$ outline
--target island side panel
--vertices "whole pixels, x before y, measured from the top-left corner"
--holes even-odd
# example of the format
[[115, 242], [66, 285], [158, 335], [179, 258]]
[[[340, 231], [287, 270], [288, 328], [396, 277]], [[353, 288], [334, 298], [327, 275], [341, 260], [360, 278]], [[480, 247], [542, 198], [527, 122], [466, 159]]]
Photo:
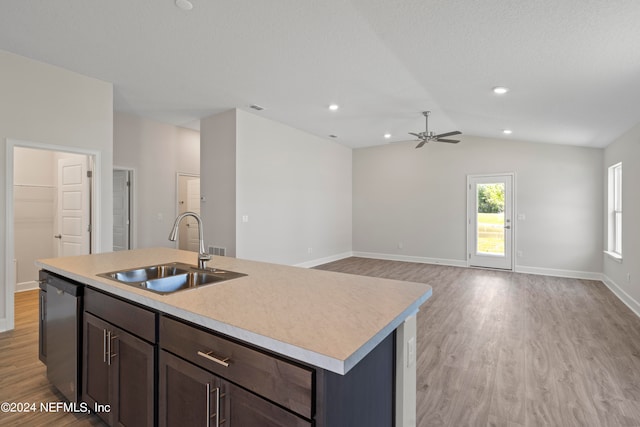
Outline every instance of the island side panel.
[[416, 361], [417, 357], [416, 352], [416, 338], [417, 332], [416, 313], [406, 319], [396, 330], [396, 391], [395, 414], [395, 427], [416, 427]]
[[316, 388], [317, 392], [316, 427], [388, 427], [394, 425], [395, 400], [396, 338], [396, 331], [390, 334], [362, 360], [343, 376], [323, 369], [317, 369]]

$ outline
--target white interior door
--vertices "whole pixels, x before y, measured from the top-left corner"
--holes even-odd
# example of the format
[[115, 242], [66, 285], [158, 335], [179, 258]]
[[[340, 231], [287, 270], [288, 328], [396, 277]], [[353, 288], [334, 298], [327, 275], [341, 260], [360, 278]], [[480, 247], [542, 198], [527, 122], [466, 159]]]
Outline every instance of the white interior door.
[[[187, 211], [191, 211], [200, 214], [200, 180], [199, 176], [192, 175], [178, 174], [178, 215]], [[181, 221], [178, 238], [178, 248], [184, 250], [199, 252], [199, 240], [197, 224], [196, 220], [190, 216]]]
[[87, 176], [88, 160], [86, 156], [76, 156], [58, 160], [58, 192], [57, 219], [58, 232], [54, 237], [59, 239], [58, 256], [68, 256], [88, 254], [90, 245], [90, 213], [89, 180]]
[[130, 250], [130, 171], [119, 169], [113, 170], [113, 251]]
[[502, 174], [498, 175], [468, 176], [468, 264], [472, 266], [511, 270], [513, 262], [512, 250], [513, 244], [513, 220], [512, 216], [513, 208], [512, 196], [513, 174]]

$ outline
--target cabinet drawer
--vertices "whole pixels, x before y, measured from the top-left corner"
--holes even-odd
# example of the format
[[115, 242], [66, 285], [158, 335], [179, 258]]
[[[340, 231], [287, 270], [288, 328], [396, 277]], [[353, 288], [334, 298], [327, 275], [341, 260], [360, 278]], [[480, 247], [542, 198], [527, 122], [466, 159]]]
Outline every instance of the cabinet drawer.
[[262, 352], [168, 317], [160, 316], [160, 335], [159, 340], [161, 347], [209, 371], [258, 394], [309, 419], [313, 416], [312, 404], [313, 370], [292, 363], [275, 356]]
[[86, 287], [84, 299], [84, 310], [110, 322], [114, 325], [126, 330], [150, 342], [155, 342], [156, 332], [156, 313], [145, 309], [138, 306], [107, 295]]

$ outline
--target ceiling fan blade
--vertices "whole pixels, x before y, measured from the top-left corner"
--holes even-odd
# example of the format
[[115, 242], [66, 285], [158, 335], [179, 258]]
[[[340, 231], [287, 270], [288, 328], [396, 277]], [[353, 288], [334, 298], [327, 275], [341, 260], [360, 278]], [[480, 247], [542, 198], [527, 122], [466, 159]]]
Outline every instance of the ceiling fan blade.
[[409, 134], [414, 136], [420, 139], [422, 139], [422, 136], [419, 134], [411, 132], [409, 132]]
[[422, 146], [428, 142], [428, 140], [426, 139], [422, 139], [422, 141], [414, 148], [418, 149], [416, 148], [421, 148]]
[[441, 134], [434, 136], [437, 138], [450, 136], [462, 134], [462, 132], [458, 131], [451, 131], [453, 132], [449, 132]]
[[443, 139], [438, 138], [438, 139], [435, 140], [438, 142], [453, 143], [457, 143], [461, 142], [459, 140]]

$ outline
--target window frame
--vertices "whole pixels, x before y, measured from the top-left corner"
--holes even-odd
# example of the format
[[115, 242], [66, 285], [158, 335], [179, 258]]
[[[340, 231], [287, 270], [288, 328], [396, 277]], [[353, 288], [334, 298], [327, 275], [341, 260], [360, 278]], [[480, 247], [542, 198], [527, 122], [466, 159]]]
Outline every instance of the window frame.
[[623, 224], [622, 217], [622, 161], [608, 167], [608, 198], [607, 215], [608, 221], [607, 250], [604, 252], [616, 260], [621, 261], [623, 252], [622, 247], [622, 228]]

